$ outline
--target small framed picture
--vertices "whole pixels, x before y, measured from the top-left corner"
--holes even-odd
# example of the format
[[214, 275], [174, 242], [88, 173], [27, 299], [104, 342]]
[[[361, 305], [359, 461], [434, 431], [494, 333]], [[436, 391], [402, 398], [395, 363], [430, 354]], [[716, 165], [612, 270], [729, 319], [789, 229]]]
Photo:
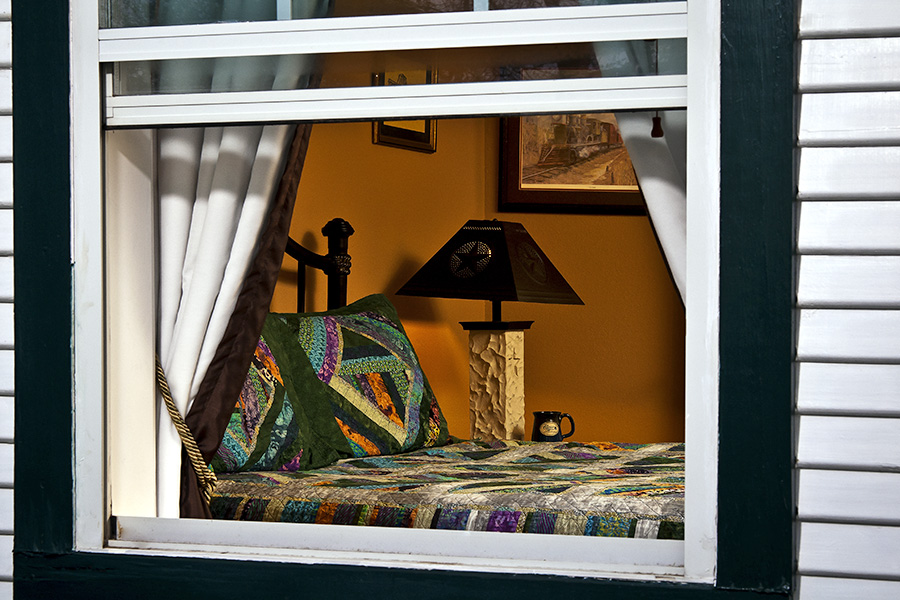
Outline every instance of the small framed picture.
[[[417, 120], [382, 121], [373, 121], [373, 143], [383, 145], [433, 154], [436, 150], [436, 119], [419, 119]], [[373, 74], [373, 85], [413, 85], [432, 84], [437, 82], [436, 70], [411, 70], [409, 71], [397, 71]]]
[[631, 161], [612, 113], [533, 115], [501, 119], [501, 140], [499, 212], [526, 212], [645, 215], [646, 208]]

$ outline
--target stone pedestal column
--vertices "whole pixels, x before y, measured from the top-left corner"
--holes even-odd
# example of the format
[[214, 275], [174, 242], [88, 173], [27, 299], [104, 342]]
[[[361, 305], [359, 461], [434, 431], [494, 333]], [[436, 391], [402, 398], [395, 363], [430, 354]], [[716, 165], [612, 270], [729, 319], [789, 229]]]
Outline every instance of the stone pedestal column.
[[[472, 438], [490, 442], [500, 439], [523, 440], [525, 431], [524, 366], [524, 331], [529, 323], [478, 323], [479, 327], [470, 327], [474, 323], [463, 323], [464, 327], [469, 330], [469, 368], [470, 434]], [[509, 326], [503, 329], [486, 329], [488, 325]]]

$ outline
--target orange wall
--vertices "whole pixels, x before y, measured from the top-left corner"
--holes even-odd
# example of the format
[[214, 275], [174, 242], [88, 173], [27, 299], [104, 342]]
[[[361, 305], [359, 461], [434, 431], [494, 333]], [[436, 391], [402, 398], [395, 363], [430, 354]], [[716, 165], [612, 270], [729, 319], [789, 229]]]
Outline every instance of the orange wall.
[[[468, 436], [468, 395], [467, 338], [458, 321], [489, 319], [487, 302], [395, 296], [394, 292], [469, 219], [494, 218], [521, 222], [585, 302], [585, 306], [503, 303], [504, 319], [536, 321], [526, 335], [526, 436], [532, 431], [531, 410], [559, 410], [573, 414], [577, 440], [656, 441], [683, 441], [684, 417], [684, 315], [647, 218], [637, 217], [497, 213], [498, 123], [496, 119], [440, 120], [437, 130], [437, 153], [427, 154], [372, 144], [370, 123], [315, 124], [292, 223], [292, 236], [314, 251], [325, 252], [325, 241], [318, 231], [333, 216], [348, 220], [357, 232], [349, 239], [353, 265], [349, 283], [349, 300], [377, 292], [385, 293], [395, 303], [454, 435]], [[295, 289], [291, 284], [296, 268], [288, 258], [272, 306], [273, 311], [293, 312]], [[309, 277], [309, 310], [324, 309], [324, 280]]]

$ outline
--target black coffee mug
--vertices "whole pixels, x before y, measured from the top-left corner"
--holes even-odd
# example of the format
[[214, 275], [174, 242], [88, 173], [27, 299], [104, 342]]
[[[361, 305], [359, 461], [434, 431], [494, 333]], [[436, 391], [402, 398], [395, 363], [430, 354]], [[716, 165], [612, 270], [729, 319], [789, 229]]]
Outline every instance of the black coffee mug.
[[[560, 441], [565, 438], [570, 437], [574, 432], [574, 421], [569, 413], [563, 413], [556, 411], [534, 411], [534, 423], [532, 435], [532, 441], [546, 442], [547, 441]], [[563, 418], [568, 419], [570, 427], [570, 431], [566, 434], [562, 434], [561, 429], [561, 422]]]

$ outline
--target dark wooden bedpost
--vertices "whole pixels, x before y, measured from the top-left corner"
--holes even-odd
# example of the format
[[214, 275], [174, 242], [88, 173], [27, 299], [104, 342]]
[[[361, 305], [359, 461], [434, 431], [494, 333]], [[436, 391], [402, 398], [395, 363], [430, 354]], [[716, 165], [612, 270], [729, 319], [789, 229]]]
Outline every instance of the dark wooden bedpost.
[[350, 272], [351, 264], [351, 258], [348, 252], [348, 239], [354, 232], [352, 227], [346, 220], [335, 218], [327, 223], [322, 230], [322, 234], [328, 238], [328, 253], [326, 257], [330, 265], [325, 271], [328, 276], [327, 293], [327, 306], [329, 310], [345, 306], [347, 302], [347, 276]]
[[[297, 286], [296, 295], [296, 305], [295, 310], [299, 313], [305, 312], [306, 294], [306, 266], [303, 261], [298, 259], [298, 269], [296, 279]], [[288, 245], [295, 240], [289, 239]]]

